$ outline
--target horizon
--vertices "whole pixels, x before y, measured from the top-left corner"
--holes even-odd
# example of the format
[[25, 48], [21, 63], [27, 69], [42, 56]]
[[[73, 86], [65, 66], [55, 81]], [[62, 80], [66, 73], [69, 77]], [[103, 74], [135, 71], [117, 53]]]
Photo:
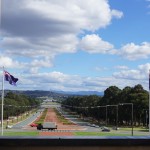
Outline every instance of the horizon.
[[[80, 0], [82, 1], [67, 0], [63, 4], [61, 0], [54, 1], [50, 0], [0, 0], [0, 4], [2, 9], [0, 13], [1, 21], [0, 53], [1, 67], [4, 66], [6, 71], [15, 77], [19, 79], [16, 86], [9, 85], [9, 83], [5, 82], [4, 89], [17, 90], [27, 90], [62, 91], [70, 91], [74, 92], [81, 91], [93, 91], [102, 92], [111, 86], [116, 86], [121, 89], [127, 86], [133, 87], [138, 84], [141, 84], [145, 90], [149, 90], [150, 50], [150, 32], [149, 28], [150, 24], [150, 0], [122, 0], [118, 1], [108, 0]], [[0, 78], [2, 78], [2, 69], [0, 72]], [[0, 85], [2, 82], [0, 79]]]

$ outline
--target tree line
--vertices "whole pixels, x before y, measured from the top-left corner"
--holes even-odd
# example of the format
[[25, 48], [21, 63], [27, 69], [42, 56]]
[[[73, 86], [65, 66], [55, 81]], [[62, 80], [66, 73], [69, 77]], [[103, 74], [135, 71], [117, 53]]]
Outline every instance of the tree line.
[[[34, 108], [36, 108], [40, 105], [40, 101], [37, 99], [26, 96], [27, 95], [17, 94], [12, 92], [8, 92], [4, 97], [3, 113], [4, 114], [3, 117], [4, 119], [8, 119], [9, 116], [17, 116], [24, 113], [29, 111]], [[1, 106], [0, 108], [0, 113], [1, 111]]]
[[69, 97], [64, 101], [62, 102], [62, 106], [68, 108], [72, 111], [76, 111], [81, 117], [85, 118], [90, 117], [94, 121], [99, 123], [100, 124], [108, 124], [113, 125], [117, 124], [122, 125], [127, 125], [125, 126], [131, 125], [132, 118], [131, 117], [132, 110], [131, 105], [125, 105], [128, 104], [133, 104], [133, 124], [136, 126], [140, 125], [147, 126], [148, 126], [148, 107], [149, 109], [148, 103], [149, 99], [149, 95], [148, 91], [144, 90], [142, 86], [143, 85], [138, 84], [133, 87], [128, 86], [122, 89], [122, 90], [116, 86], [111, 86], [106, 89], [103, 96], [92, 95], [88, 96], [75, 96]]

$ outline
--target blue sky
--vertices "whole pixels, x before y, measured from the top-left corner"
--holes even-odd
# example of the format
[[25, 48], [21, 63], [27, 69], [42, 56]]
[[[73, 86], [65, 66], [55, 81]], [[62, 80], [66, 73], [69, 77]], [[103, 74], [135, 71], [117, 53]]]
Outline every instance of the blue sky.
[[0, 53], [1, 67], [4, 66], [7, 71], [19, 78], [17, 87], [13, 87], [7, 83], [5, 83], [5, 88], [9, 89], [26, 90], [52, 90], [75, 91], [103, 91], [110, 86], [116, 86], [122, 89], [127, 86], [134, 86], [140, 83], [148, 91], [148, 74], [150, 67], [150, 32], [149, 28], [150, 24], [150, 0], [88, 0], [65, 0], [65, 2], [61, 0], [1, 0], [1, 38]]

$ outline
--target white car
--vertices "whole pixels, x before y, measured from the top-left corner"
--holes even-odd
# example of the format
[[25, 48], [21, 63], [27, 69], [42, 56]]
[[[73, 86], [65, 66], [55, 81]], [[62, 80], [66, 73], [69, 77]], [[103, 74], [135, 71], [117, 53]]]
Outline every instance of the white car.
[[8, 125], [7, 124], [6, 129], [10, 129], [14, 126], [11, 125]]

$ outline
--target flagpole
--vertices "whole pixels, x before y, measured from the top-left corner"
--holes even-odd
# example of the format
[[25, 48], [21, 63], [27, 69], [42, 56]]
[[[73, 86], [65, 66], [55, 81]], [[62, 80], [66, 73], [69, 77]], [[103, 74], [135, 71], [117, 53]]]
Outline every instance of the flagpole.
[[4, 98], [4, 67], [3, 65], [2, 76], [2, 97], [1, 110], [1, 134], [3, 137], [3, 112]]
[[150, 133], [150, 68], [149, 70], [149, 135]]

